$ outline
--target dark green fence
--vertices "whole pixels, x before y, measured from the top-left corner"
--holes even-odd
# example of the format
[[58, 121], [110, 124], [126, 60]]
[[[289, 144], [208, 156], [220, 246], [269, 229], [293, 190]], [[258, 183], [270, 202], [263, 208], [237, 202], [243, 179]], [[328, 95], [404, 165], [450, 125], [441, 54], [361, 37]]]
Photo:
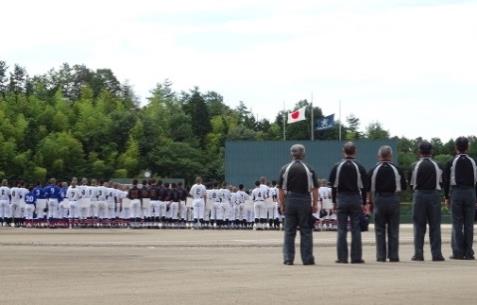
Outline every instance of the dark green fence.
[[[402, 203], [401, 206], [400, 215], [401, 223], [412, 223], [412, 207], [411, 203]], [[447, 208], [443, 207], [442, 210], [442, 223], [445, 224], [450, 224], [451, 222], [451, 217], [450, 212]]]
[[[303, 144], [306, 148], [306, 160], [317, 172], [319, 177], [327, 179], [332, 168], [342, 157], [342, 148], [343, 142], [337, 141], [227, 141], [225, 149], [225, 177], [226, 181], [236, 185], [241, 184], [251, 187], [256, 180], [261, 176], [265, 176], [272, 180], [278, 179], [279, 172], [282, 166], [290, 161], [289, 149], [291, 145], [298, 143]], [[377, 163], [376, 158], [379, 147], [383, 145], [390, 145], [396, 152], [397, 141], [393, 140], [381, 140], [377, 141], [363, 140], [355, 141], [358, 149], [358, 154], [357, 159], [368, 169], [372, 167]]]

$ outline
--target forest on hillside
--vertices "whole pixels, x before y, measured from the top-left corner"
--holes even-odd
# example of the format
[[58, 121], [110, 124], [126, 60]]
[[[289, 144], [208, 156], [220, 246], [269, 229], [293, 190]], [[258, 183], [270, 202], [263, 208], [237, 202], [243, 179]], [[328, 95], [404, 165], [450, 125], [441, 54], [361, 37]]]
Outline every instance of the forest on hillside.
[[[49, 176], [67, 180], [73, 176], [103, 179], [138, 177], [148, 170], [158, 177], [185, 178], [189, 183], [197, 174], [209, 181], [221, 181], [224, 177], [224, 148], [226, 140], [281, 140], [283, 136], [282, 128], [285, 111], [278, 111], [274, 122], [264, 119], [258, 120], [243, 101], [234, 109], [225, 104], [220, 93], [192, 88], [188, 91], [174, 92], [172, 81], [160, 81], [151, 91], [145, 102], [141, 103], [128, 83], [121, 83], [110, 69], [90, 69], [86, 66], [65, 64], [40, 75], [29, 75], [25, 68], [16, 64], [10, 66], [4, 61], [0, 61], [0, 178], [23, 179], [30, 182], [45, 181]], [[377, 121], [361, 129], [359, 117], [351, 115], [343, 122], [342, 135], [345, 140], [366, 139], [390, 139], [390, 133]], [[398, 162], [405, 168], [417, 159], [417, 143], [423, 139], [398, 138]], [[455, 153], [453, 140], [444, 143], [438, 138], [429, 139], [434, 146], [436, 159], [443, 164]], [[303, 121], [286, 126], [287, 140], [305, 140], [310, 138], [309, 122]], [[338, 138], [338, 126], [331, 129], [315, 133], [315, 140], [334, 140]], [[470, 154], [477, 157], [477, 138], [472, 135]], [[314, 119], [323, 117], [322, 110], [316, 105], [313, 109]], [[310, 104], [306, 99], [297, 102], [293, 110]], [[310, 110], [305, 115], [310, 118]]]

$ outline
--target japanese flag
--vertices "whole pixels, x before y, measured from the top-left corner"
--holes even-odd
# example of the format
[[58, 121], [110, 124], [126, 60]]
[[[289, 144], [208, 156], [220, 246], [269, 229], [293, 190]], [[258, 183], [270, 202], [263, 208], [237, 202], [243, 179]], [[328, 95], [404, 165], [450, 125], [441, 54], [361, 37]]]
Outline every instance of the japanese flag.
[[306, 107], [303, 107], [299, 109], [288, 114], [288, 124], [289, 124], [305, 120], [305, 111]]

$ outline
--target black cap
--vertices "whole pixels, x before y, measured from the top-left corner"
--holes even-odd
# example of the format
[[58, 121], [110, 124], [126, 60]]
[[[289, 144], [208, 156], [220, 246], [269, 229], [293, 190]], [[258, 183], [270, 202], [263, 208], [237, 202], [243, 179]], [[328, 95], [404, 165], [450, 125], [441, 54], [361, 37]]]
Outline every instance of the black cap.
[[469, 144], [469, 140], [465, 137], [458, 137], [455, 142], [456, 150], [457, 148], [458, 152], [462, 153], [468, 150]]
[[419, 144], [419, 152], [423, 155], [430, 155], [432, 151], [432, 147], [433, 148], [431, 143], [427, 141], [424, 141]]

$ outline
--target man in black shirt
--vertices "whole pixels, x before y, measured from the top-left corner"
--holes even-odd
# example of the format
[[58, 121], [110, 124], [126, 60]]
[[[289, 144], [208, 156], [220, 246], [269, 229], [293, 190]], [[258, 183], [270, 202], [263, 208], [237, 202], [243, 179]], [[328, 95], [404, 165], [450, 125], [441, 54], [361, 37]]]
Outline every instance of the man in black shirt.
[[[390, 146], [385, 145], [380, 148], [378, 152], [379, 163], [368, 173], [368, 184], [370, 187], [368, 194], [368, 204], [374, 208], [376, 243], [376, 253], [378, 262], [386, 262], [387, 257], [392, 262], [399, 262], [399, 256], [398, 252], [399, 242], [400, 200], [399, 193], [406, 188], [406, 180], [401, 169], [396, 166], [392, 163], [393, 154]], [[386, 231], [387, 233], [388, 245], [386, 245]]]
[[293, 161], [282, 168], [280, 174], [279, 181], [277, 186], [279, 190], [279, 200], [281, 211], [285, 212], [285, 232], [283, 253], [284, 255], [284, 264], [289, 265], [293, 265], [295, 253], [295, 239], [297, 228], [299, 225], [301, 241], [300, 247], [302, 260], [304, 265], [315, 265], [313, 254], [313, 240], [312, 231], [313, 227], [312, 218], [312, 213], [316, 213], [318, 208], [318, 192], [319, 184], [315, 173], [312, 168], [303, 162], [305, 155], [305, 146], [298, 144], [294, 144], [290, 149]]
[[346, 142], [343, 148], [344, 160], [334, 166], [330, 174], [329, 181], [333, 194], [333, 203], [337, 211], [338, 229], [337, 254], [338, 256], [336, 263], [348, 263], [348, 246], [346, 237], [347, 233], [348, 217], [351, 221], [351, 233], [352, 237], [351, 248], [351, 263], [357, 264], [364, 263], [362, 256], [362, 246], [361, 235], [360, 218], [362, 210], [366, 203], [368, 184], [367, 174], [365, 168], [354, 159], [357, 153], [356, 146], [351, 142]]
[[474, 260], [473, 241], [474, 229], [473, 225], [475, 212], [477, 172], [476, 162], [470, 157], [467, 154], [469, 143], [468, 139], [464, 137], [459, 137], [455, 143], [457, 155], [447, 165], [444, 171], [443, 180], [446, 203], [449, 203], [449, 196], [452, 213], [452, 250], [453, 254], [450, 259], [463, 259]]
[[416, 261], [424, 261], [423, 249], [424, 243], [424, 238], [427, 223], [429, 223], [429, 234], [431, 246], [432, 261], [444, 261], [441, 250], [441, 198], [440, 194], [441, 190], [442, 175], [442, 171], [439, 166], [432, 158], [432, 145], [425, 141], [419, 144], [420, 160], [412, 165], [410, 173], [411, 173], [410, 184], [414, 190], [412, 211], [414, 228], [414, 241], [415, 253], [411, 260]]

